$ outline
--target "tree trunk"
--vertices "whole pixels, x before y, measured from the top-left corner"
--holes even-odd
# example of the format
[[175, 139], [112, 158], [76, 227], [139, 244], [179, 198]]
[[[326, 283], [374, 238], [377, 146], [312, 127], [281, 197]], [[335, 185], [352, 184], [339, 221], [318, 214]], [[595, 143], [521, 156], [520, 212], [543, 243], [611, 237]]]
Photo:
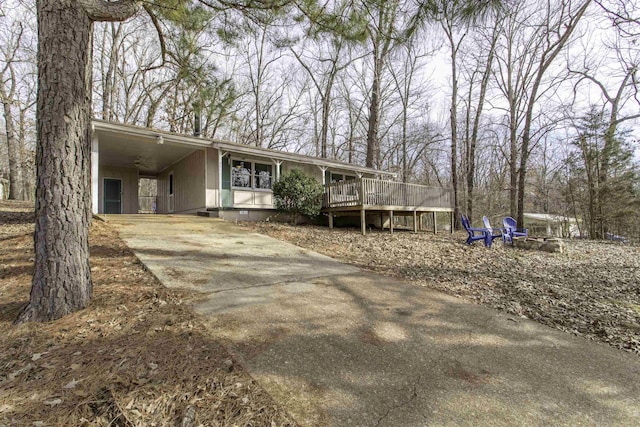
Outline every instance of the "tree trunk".
[[13, 200], [19, 200], [23, 199], [22, 194], [22, 163], [20, 145], [15, 132], [13, 113], [11, 102], [13, 100], [3, 96], [3, 105], [8, 152], [9, 168], [9, 194], [8, 199]]
[[378, 58], [377, 45], [374, 49], [374, 56], [376, 57], [374, 65], [372, 86], [371, 91], [371, 97], [369, 109], [367, 136], [366, 167], [373, 167], [377, 162], [379, 154], [378, 134], [379, 122], [380, 92], [381, 76], [383, 64], [383, 60]]
[[37, 170], [35, 248], [35, 267], [29, 304], [20, 315], [19, 321], [46, 321], [58, 318], [86, 306], [92, 295], [92, 284], [89, 263], [88, 233], [91, 216], [90, 154], [91, 46], [92, 22], [82, 8], [74, 1], [57, 1], [39, 0], [37, 4], [39, 37], [38, 42], [37, 148], [36, 155]]

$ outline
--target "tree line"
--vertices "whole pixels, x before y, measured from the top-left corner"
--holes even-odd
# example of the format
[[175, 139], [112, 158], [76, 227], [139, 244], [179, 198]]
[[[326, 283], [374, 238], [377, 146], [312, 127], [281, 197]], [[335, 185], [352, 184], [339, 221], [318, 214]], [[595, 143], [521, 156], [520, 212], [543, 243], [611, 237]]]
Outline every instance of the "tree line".
[[[68, 216], [79, 226], [70, 239], [84, 246], [90, 216], [88, 150], [90, 116], [191, 134], [195, 127], [194, 116], [202, 117], [202, 135], [275, 149], [283, 149], [395, 171], [407, 182], [453, 187], [456, 213], [465, 212], [470, 216], [508, 213], [522, 223], [524, 211], [546, 212], [582, 218], [584, 235], [601, 239], [609, 233], [637, 233], [638, 180], [631, 132], [637, 118], [638, 10], [633, 3], [611, 0], [464, 1], [460, 0], [366, 0], [334, 2], [250, 0], [245, 2], [169, 0], [147, 2], [87, 0], [53, 1], [5, 0], [0, 3], [1, 35], [0, 72], [7, 161], [1, 173], [9, 180], [9, 198], [32, 198], [35, 190], [37, 218]], [[81, 307], [90, 295], [90, 273], [84, 261], [54, 271], [37, 255], [31, 306], [44, 297], [44, 284], [80, 282], [83, 292], [72, 292]], [[36, 254], [52, 254], [64, 230], [39, 229], [36, 224]], [[66, 191], [60, 175], [70, 174], [80, 180]], [[70, 40], [63, 28], [73, 28], [76, 36]], [[22, 317], [38, 318], [34, 308]]]

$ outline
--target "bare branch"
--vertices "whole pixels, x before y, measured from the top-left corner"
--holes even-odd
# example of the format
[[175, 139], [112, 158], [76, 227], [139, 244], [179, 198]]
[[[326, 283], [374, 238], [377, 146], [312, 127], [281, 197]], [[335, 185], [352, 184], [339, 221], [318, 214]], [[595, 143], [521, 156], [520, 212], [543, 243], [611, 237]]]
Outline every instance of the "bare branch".
[[136, 14], [140, 8], [141, 1], [135, 0], [120, 0], [116, 1], [94, 0], [78, 0], [81, 5], [91, 20], [100, 22], [103, 21], [123, 21], [130, 18]]

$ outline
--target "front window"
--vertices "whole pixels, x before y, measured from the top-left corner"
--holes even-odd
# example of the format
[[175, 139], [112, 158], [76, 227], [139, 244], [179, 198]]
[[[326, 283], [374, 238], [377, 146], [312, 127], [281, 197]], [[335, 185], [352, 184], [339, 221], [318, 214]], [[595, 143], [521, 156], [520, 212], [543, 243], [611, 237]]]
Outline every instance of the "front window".
[[252, 163], [243, 161], [233, 160], [232, 164], [231, 177], [232, 186], [242, 188], [252, 188], [252, 172], [251, 174], [252, 167]]
[[272, 189], [272, 169], [273, 165], [257, 163], [255, 163], [255, 187], [258, 189]]
[[357, 178], [354, 176], [338, 173], [331, 172], [331, 182], [340, 182], [344, 181], [353, 180]]
[[242, 189], [249, 189], [268, 190], [272, 189], [273, 179], [273, 165], [261, 163], [239, 160], [232, 160], [231, 177], [231, 183], [232, 187]]

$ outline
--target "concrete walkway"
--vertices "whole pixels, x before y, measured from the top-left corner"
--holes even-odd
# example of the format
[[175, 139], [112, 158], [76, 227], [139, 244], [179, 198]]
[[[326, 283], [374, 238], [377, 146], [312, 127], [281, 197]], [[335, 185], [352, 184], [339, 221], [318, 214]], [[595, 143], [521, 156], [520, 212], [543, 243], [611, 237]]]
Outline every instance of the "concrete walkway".
[[340, 426], [508, 425], [640, 425], [640, 357], [439, 293], [348, 266], [326, 257], [215, 219], [186, 216], [138, 216], [110, 216], [108, 221], [115, 225], [126, 242], [166, 286], [193, 289], [203, 293], [202, 301], [194, 308], [205, 316], [213, 334], [225, 341], [227, 347], [261, 385], [303, 425]]

